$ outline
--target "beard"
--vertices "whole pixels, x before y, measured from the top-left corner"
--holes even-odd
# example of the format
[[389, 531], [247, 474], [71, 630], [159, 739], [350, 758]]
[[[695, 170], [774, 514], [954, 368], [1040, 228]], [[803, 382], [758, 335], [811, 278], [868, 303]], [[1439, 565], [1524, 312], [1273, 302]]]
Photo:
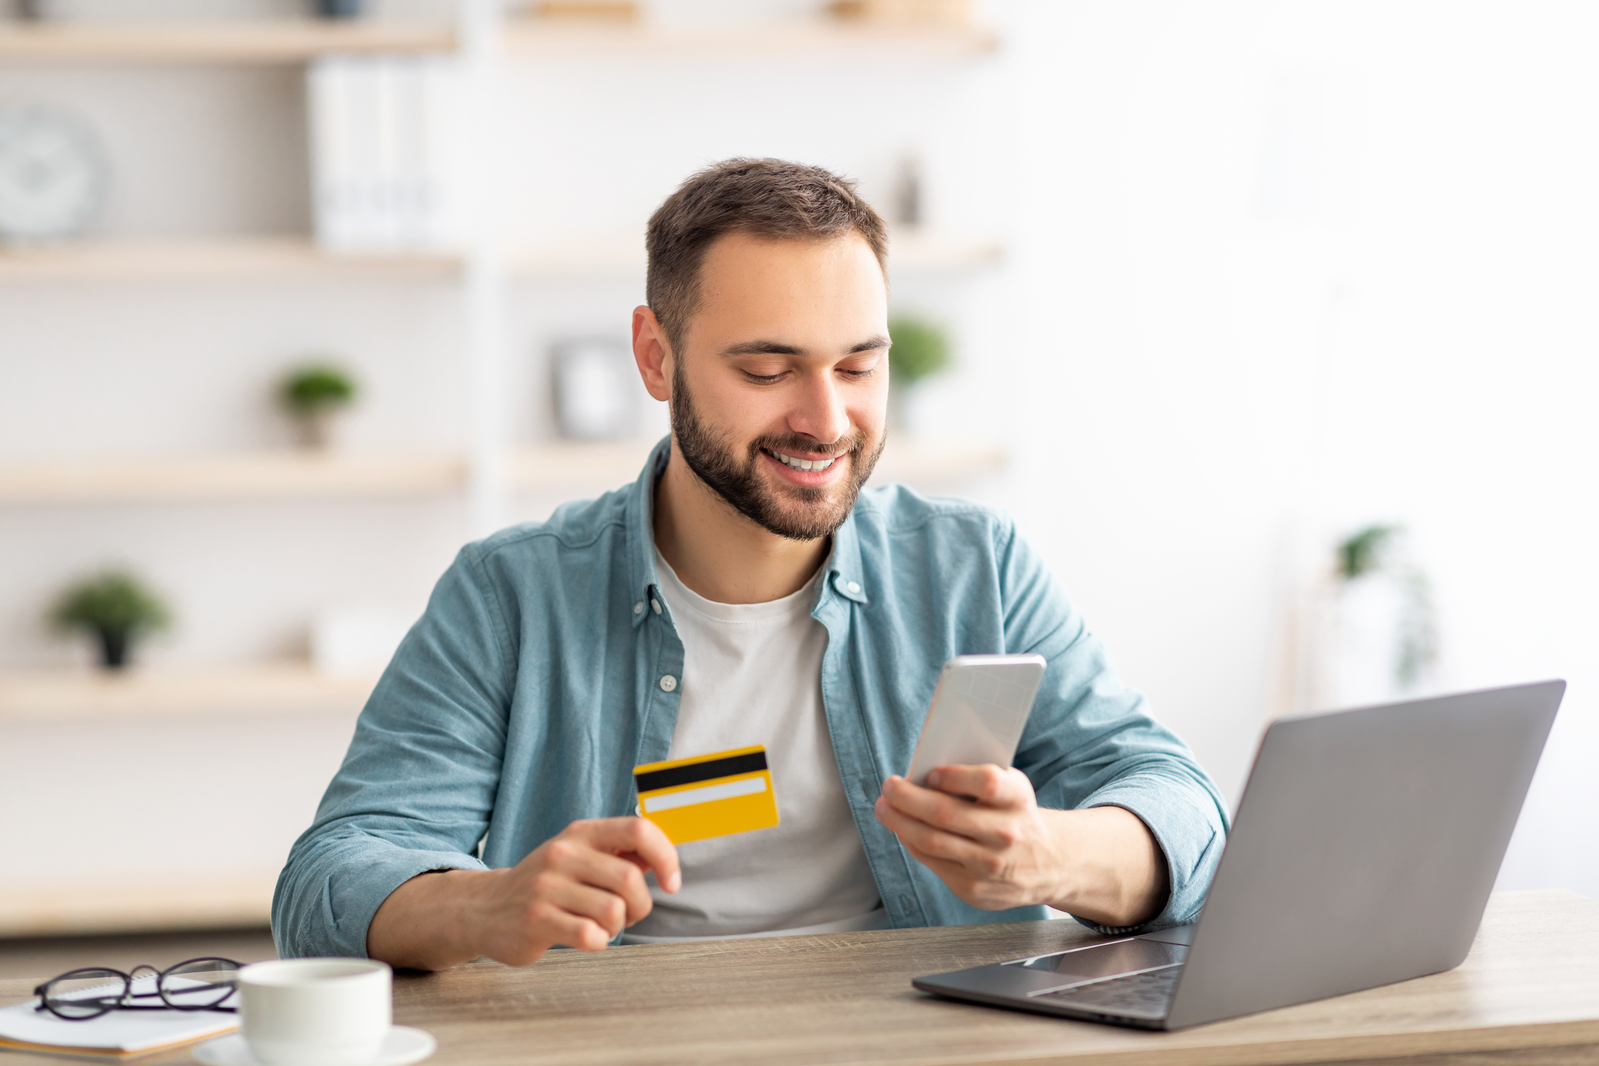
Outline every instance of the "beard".
[[[846, 520], [882, 452], [886, 434], [867, 455], [867, 439], [857, 428], [835, 442], [823, 444], [797, 435], [765, 435], [752, 440], [741, 457], [734, 445], [705, 425], [698, 416], [679, 361], [674, 368], [673, 393], [670, 409], [671, 429], [688, 468], [739, 513], [773, 534], [792, 540], [808, 542], [830, 536]], [[849, 477], [839, 484], [826, 487], [789, 485], [768, 486], [760, 472], [762, 450], [838, 454], [849, 461]]]

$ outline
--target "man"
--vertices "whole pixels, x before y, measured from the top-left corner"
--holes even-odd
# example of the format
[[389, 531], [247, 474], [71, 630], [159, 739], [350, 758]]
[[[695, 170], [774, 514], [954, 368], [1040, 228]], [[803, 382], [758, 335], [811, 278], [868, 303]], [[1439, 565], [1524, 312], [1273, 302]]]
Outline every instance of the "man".
[[[437, 969], [482, 956], [527, 965], [557, 944], [596, 952], [615, 942], [1035, 919], [1051, 904], [1105, 930], [1193, 919], [1221, 849], [1226, 826], [1219, 795], [1181, 743], [1146, 715], [1142, 698], [1117, 681], [1101, 647], [1005, 516], [967, 502], [925, 499], [896, 486], [861, 493], [884, 442], [889, 377], [885, 226], [849, 183], [819, 169], [771, 160], [728, 160], [691, 177], [649, 222], [647, 304], [633, 312], [633, 349], [647, 390], [670, 405], [672, 431], [632, 486], [467, 546], [444, 577], [362, 712], [347, 758], [279, 879], [273, 927], [282, 954], [368, 954], [396, 965]], [[959, 653], [1037, 652], [1049, 663], [1013, 768], [941, 767], [925, 789], [903, 779], [942, 662]], [[634, 766], [759, 744], [767, 747], [780, 825], [674, 848], [657, 826], [635, 815]]]

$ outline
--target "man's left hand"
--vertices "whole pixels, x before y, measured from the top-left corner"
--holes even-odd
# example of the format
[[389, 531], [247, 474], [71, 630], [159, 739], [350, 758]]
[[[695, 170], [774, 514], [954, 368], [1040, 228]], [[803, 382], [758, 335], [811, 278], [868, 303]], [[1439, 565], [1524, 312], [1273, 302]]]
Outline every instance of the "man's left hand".
[[878, 820], [893, 831], [913, 857], [933, 871], [960, 899], [980, 909], [995, 910], [1046, 903], [1096, 922], [1119, 927], [1148, 920], [1163, 908], [1168, 892], [1168, 875], [1162, 851], [1140, 818], [1117, 806], [1068, 811], [1039, 808], [1030, 780], [1018, 769], [986, 765], [938, 767], [930, 774], [925, 788], [898, 776], [888, 778], [875, 807]]

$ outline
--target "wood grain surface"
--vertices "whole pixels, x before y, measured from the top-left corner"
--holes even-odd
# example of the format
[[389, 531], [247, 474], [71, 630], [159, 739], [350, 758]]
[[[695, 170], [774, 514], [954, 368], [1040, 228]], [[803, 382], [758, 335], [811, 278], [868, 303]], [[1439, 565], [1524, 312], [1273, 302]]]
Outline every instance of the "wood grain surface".
[[[1505, 1066], [1530, 1063], [1599, 1066], [1599, 902], [1561, 891], [1495, 895], [1469, 958], [1452, 971], [1365, 992], [1173, 1033], [1146, 1033], [933, 999], [909, 987], [913, 976], [1056, 950], [1094, 938], [1076, 923], [1059, 921], [614, 948], [596, 956], [560, 951], [523, 970], [482, 961], [439, 974], [398, 974], [395, 987], [395, 1021], [427, 1029], [439, 1039], [436, 1066], [535, 1062], [549, 1066], [639, 1066], [643, 1064], [1015, 1064], [1056, 1063], [1166, 1066], [1403, 1060], [1407, 1066]], [[26, 995], [25, 982], [0, 982], [0, 998]], [[174, 1052], [145, 1062], [183, 1062], [188, 1052]]]

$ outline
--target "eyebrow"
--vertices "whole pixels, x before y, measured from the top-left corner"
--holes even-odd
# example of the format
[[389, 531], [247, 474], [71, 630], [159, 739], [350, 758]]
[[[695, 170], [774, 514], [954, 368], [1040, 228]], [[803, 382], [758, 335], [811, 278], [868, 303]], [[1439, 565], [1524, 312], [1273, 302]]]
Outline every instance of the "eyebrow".
[[[805, 351], [797, 346], [766, 340], [754, 340], [730, 346], [722, 351], [724, 356], [752, 355], [757, 354], [795, 355], [804, 355]], [[890, 347], [890, 339], [886, 336], [879, 335], [860, 342], [850, 348], [848, 354], [854, 354]]]

